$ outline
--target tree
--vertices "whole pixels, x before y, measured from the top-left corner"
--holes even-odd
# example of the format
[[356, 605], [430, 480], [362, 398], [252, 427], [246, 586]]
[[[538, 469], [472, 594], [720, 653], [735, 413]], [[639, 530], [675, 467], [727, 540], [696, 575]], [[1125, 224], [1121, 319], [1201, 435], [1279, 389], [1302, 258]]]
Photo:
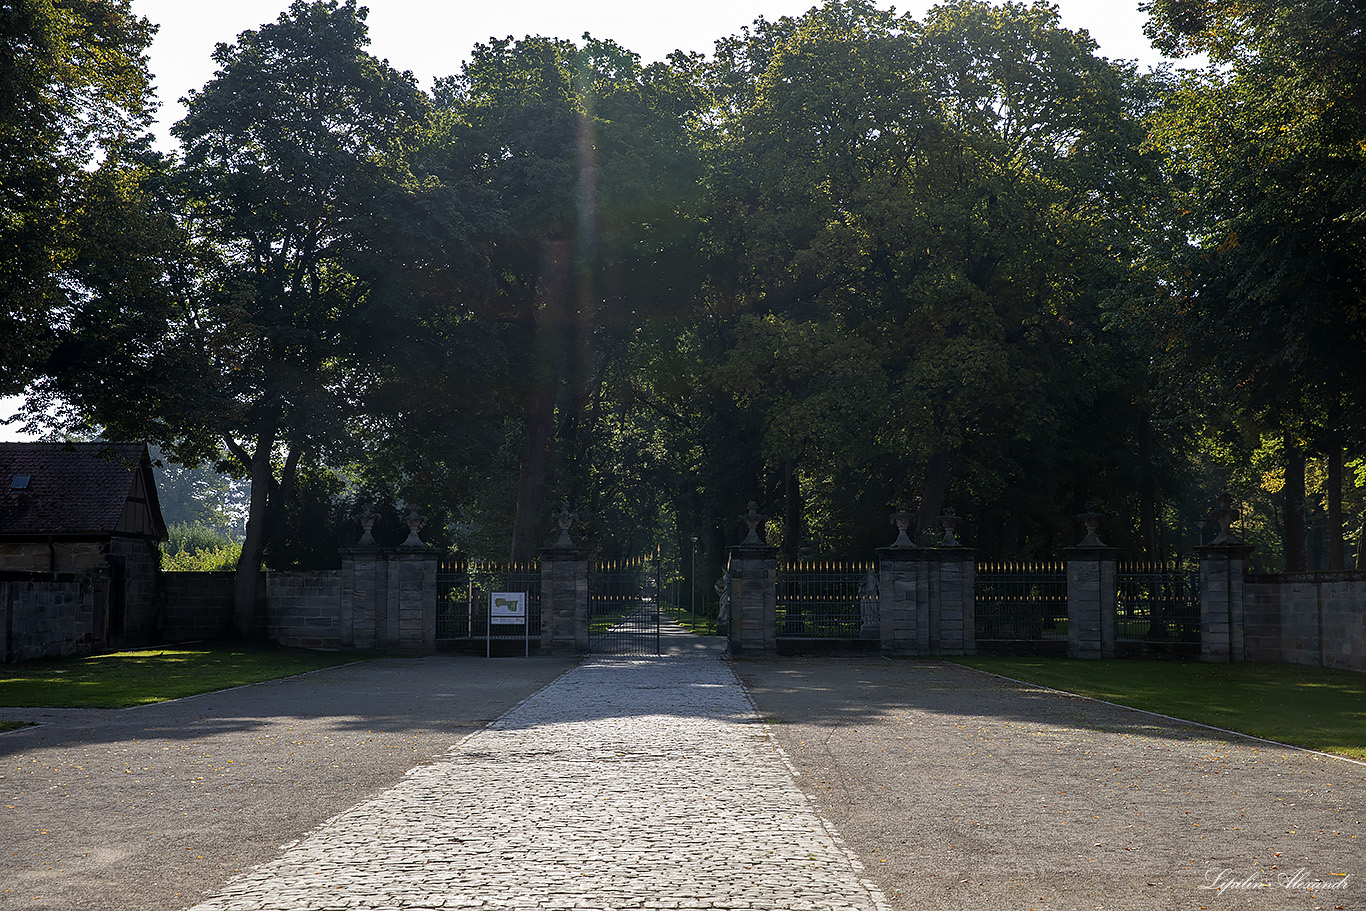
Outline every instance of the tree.
[[131, 12], [131, 0], [13, 0], [0, 5], [0, 394], [17, 394], [36, 373], [52, 343], [49, 327], [67, 302], [60, 275], [82, 223], [75, 218], [88, 167], [141, 135], [150, 120], [151, 92], [145, 54], [155, 27]]
[[[717, 76], [722, 126], [715, 194], [723, 203], [718, 242], [730, 262], [743, 263], [725, 289], [728, 335], [714, 377], [760, 425], [771, 475], [790, 474], [792, 460], [814, 496], [805, 511], [824, 526], [804, 532], [864, 547], [863, 533], [891, 500], [919, 502], [921, 537], [930, 533], [951, 486], [980, 505], [1033, 493], [1065, 501], [1087, 496], [1066, 453], [1096, 429], [1084, 423], [1115, 390], [1105, 358], [1120, 355], [1106, 335], [1102, 306], [1134, 234], [1129, 196], [1141, 186], [1137, 118], [1129, 103], [1134, 73], [1097, 57], [1088, 37], [1060, 28], [1057, 10], [1045, 4], [995, 6], [967, 0], [936, 7], [922, 24], [860, 2], [828, 3], [798, 20], [761, 24], [717, 59], [732, 71]], [[1047, 475], [1026, 470], [1052, 462]]]
[[[1285, 552], [1287, 569], [1306, 569], [1304, 492], [1307, 457], [1321, 451], [1339, 466], [1345, 445], [1360, 445], [1366, 421], [1360, 360], [1366, 340], [1366, 200], [1366, 80], [1360, 63], [1366, 56], [1366, 13], [1356, 4], [1322, 0], [1290, 5], [1266, 2], [1152, 0], [1149, 32], [1166, 53], [1209, 53], [1209, 68], [1186, 75], [1167, 107], [1154, 118], [1152, 144], [1163, 152], [1182, 196], [1181, 216], [1171, 225], [1173, 271], [1169, 303], [1197, 357], [1213, 364], [1223, 385], [1235, 392], [1235, 417], [1251, 426], [1250, 437], [1272, 432], [1281, 438], [1284, 461]], [[1340, 518], [1342, 490], [1339, 470], [1329, 491], [1329, 514]], [[1337, 518], [1332, 550], [1341, 554], [1342, 527]]]
[[79, 276], [91, 291], [89, 304], [72, 323], [55, 391], [104, 428], [152, 439], [183, 465], [217, 458], [250, 483], [248, 518], [236, 582], [235, 619], [240, 634], [252, 629], [256, 578], [271, 530], [302, 466], [342, 463], [355, 453], [353, 439], [376, 431], [376, 397], [401, 346], [417, 332], [424, 289], [416, 275], [435, 281], [452, 266], [447, 247], [461, 238], [458, 208], [439, 181], [415, 179], [404, 156], [424, 120], [425, 104], [412, 79], [366, 53], [365, 11], [348, 2], [296, 2], [278, 19], [213, 52], [220, 69], [203, 90], [189, 94], [187, 116], [172, 129], [184, 148], [184, 166], [149, 158], [133, 180], [110, 184], [109, 193], [141, 213], [121, 245], [94, 249]]
[[548, 489], [575, 499], [590, 498], [594, 456], [612, 458], [595, 444], [620, 429], [613, 415], [620, 369], [642, 326], [664, 317], [686, 294], [686, 238], [691, 230], [688, 205], [699, 167], [685, 124], [693, 105], [692, 87], [675, 63], [641, 66], [638, 56], [611, 42], [584, 37], [583, 44], [537, 37], [479, 44], [460, 74], [438, 82], [437, 108], [457, 126], [450, 154], [464, 170], [472, 162], [501, 209], [490, 248], [495, 287], [485, 309], [519, 368], [510, 374], [502, 399], [518, 418], [520, 439], [511, 551], [513, 561], [528, 560], [535, 552], [535, 530]]

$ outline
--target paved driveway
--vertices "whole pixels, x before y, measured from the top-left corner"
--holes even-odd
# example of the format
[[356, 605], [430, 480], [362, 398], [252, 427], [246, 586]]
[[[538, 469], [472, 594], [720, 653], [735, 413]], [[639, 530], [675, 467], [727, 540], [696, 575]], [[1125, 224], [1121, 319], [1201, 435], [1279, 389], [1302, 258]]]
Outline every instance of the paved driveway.
[[[735, 660], [734, 665], [800, 775], [798, 781], [859, 856], [894, 908], [921, 911], [948, 909], [1366, 909], [1366, 766], [1254, 741], [1012, 682], [947, 663], [908, 660], [780, 658]], [[1305, 889], [1316, 881], [1331, 882], [1346, 889]]]
[[[166, 705], [119, 712], [49, 712], [46, 725], [0, 738], [0, 909], [184, 909], [213, 895], [212, 908], [458, 907], [473, 908], [877, 908], [885, 901], [896, 909], [1362, 909], [1366, 766], [1213, 732], [1018, 684], [939, 662], [800, 658], [733, 660], [749, 697], [715, 655], [692, 639], [663, 660], [574, 663], [541, 658], [380, 660]], [[0, 709], [0, 718], [44, 714]], [[1346, 889], [1303, 888], [1321, 880]]]
[[280, 681], [131, 710], [0, 710], [0, 720], [40, 720], [43, 725], [0, 736], [0, 909], [111, 911], [185, 908], [214, 891], [235, 874], [276, 856], [282, 847], [331, 816], [401, 781], [408, 769], [425, 764], [574, 665], [575, 661], [544, 658], [492, 659], [442, 656], [419, 659], [378, 659]]

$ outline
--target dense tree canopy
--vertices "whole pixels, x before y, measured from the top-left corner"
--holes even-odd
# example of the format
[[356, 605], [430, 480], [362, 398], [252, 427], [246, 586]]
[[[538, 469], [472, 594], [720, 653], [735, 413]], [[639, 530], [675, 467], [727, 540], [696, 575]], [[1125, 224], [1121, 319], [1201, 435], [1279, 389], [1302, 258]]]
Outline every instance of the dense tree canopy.
[[132, 13], [130, 0], [8, 0], [0, 5], [0, 394], [16, 394], [34, 376], [51, 344], [51, 326], [62, 319], [68, 294], [60, 275], [86, 224], [79, 211], [89, 168], [107, 155], [117, 159], [123, 147], [140, 136], [150, 120], [150, 81], [145, 54], [155, 27]]
[[[15, 89], [3, 129], [36, 129], [32, 143], [4, 147], [5, 232], [47, 231], [32, 257], [6, 259], [7, 320], [45, 340], [36, 406], [118, 435], [150, 439], [184, 464], [218, 462], [252, 483], [238, 620], [250, 618], [249, 576], [267, 554], [275, 566], [326, 561], [358, 505], [416, 505], [432, 519], [426, 540], [526, 559], [542, 544], [549, 511], [567, 498], [581, 511], [583, 540], [614, 556], [697, 547], [704, 594], [749, 499], [777, 516], [775, 536], [786, 554], [859, 555], [890, 540], [885, 517], [900, 502], [916, 507], [923, 541], [945, 505], [968, 517], [969, 536], [987, 556], [1047, 556], [1076, 540], [1071, 516], [1099, 500], [1110, 542], [1156, 558], [1189, 548], [1219, 486], [1237, 486], [1253, 531], [1296, 566], [1317, 514], [1337, 563], [1359, 494], [1364, 316], [1362, 14], [1349, 4], [1152, 0], [1151, 34], [1170, 53], [1208, 52], [1210, 68], [1179, 74], [1106, 59], [1050, 5], [951, 0], [918, 20], [857, 0], [832, 0], [800, 17], [762, 20], [700, 53], [649, 64], [608, 39], [491, 39], [430, 93], [366, 51], [365, 11], [350, 0], [297, 1], [279, 19], [216, 49], [217, 75], [190, 98], [175, 157], [131, 143], [142, 123], [148, 26], [113, 3], [11, 4], [4, 39], [50, 60], [46, 71], [0, 73]], [[51, 174], [40, 218], [15, 206], [24, 174]], [[62, 54], [83, 42], [100, 49], [101, 67], [76, 71]], [[23, 383], [34, 364], [5, 349], [6, 383]]]
[[1179, 194], [1179, 214], [1170, 227], [1170, 303], [1185, 330], [1182, 338], [1223, 377], [1233, 379], [1231, 410], [1247, 436], [1272, 435], [1281, 438], [1286, 489], [1285, 546], [1287, 564], [1306, 569], [1304, 494], [1306, 456], [1327, 455], [1337, 477], [1330, 489], [1332, 529], [1341, 566], [1341, 464], [1345, 447], [1360, 446], [1366, 429], [1361, 358], [1366, 342], [1366, 76], [1360, 63], [1366, 54], [1366, 13], [1356, 4], [1320, 0], [1302, 4], [1153, 2], [1151, 34], [1171, 52], [1208, 52], [1212, 66], [1185, 76], [1154, 120], [1152, 144], [1165, 153]]

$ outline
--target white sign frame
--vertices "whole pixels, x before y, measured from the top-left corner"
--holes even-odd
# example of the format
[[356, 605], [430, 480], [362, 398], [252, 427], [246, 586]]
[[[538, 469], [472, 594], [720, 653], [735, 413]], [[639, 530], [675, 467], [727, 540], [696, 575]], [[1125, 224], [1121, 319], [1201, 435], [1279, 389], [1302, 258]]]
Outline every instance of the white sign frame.
[[489, 592], [489, 625], [486, 640], [486, 657], [491, 654], [491, 647], [494, 626], [523, 626], [525, 655], [529, 656], [530, 634], [531, 627], [527, 607], [527, 592]]

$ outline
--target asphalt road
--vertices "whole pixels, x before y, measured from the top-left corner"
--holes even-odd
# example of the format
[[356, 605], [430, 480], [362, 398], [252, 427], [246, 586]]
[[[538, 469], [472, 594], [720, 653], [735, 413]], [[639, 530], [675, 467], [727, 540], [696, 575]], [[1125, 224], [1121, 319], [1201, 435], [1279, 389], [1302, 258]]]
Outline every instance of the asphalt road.
[[[1047, 909], [1366, 909], [1366, 766], [1260, 742], [1016, 683], [949, 663], [875, 658], [736, 659], [733, 664], [799, 775], [799, 783], [859, 857], [894, 908], [909, 911]], [[1346, 888], [1310, 889], [1315, 880]]]
[[0, 908], [102, 911], [187, 908], [218, 889], [233, 875], [268, 859], [328, 818], [401, 781], [408, 770], [427, 763], [573, 666], [574, 660], [437, 656], [420, 659], [376, 659], [284, 680], [135, 709], [119, 710], [0, 709], [0, 720], [36, 720], [44, 723], [0, 737]]

